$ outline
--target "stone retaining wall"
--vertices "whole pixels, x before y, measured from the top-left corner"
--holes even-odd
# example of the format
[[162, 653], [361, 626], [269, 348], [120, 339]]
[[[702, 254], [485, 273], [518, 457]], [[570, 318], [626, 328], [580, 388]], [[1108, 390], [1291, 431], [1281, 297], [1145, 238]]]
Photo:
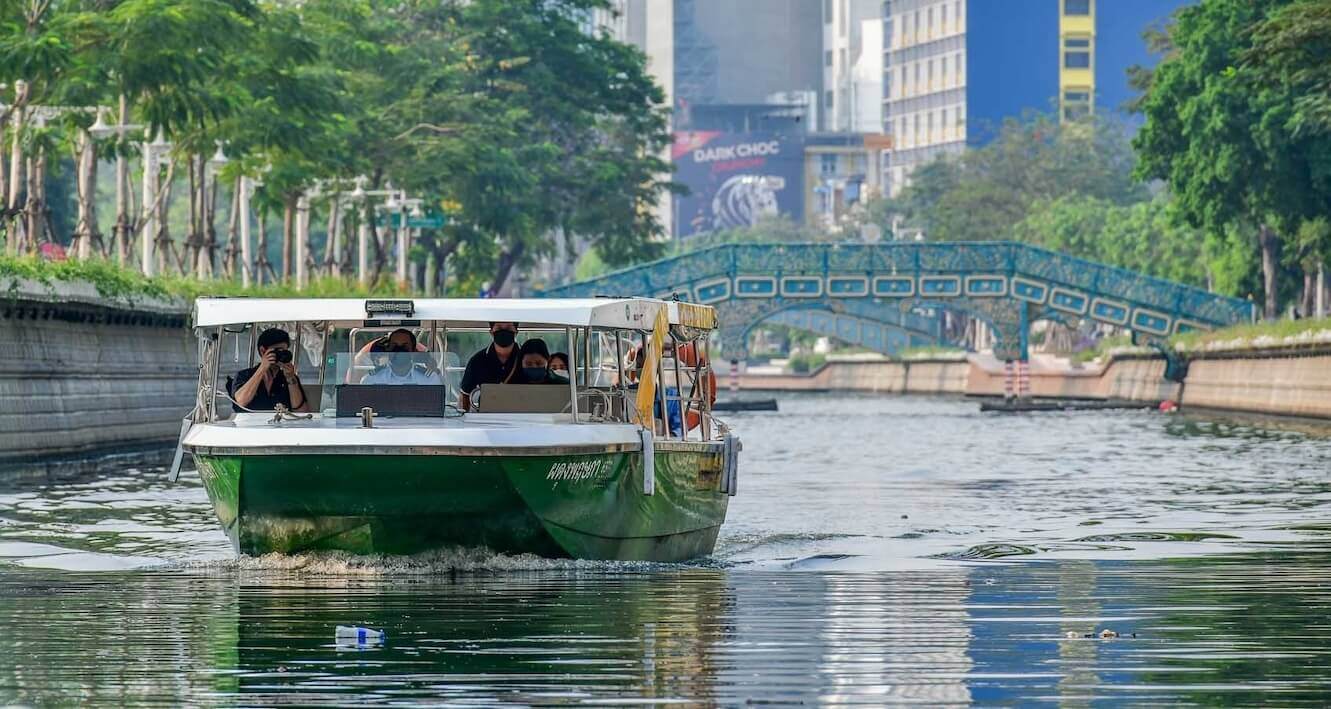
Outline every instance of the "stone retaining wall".
[[[1167, 381], [1164, 377], [1166, 362], [1158, 356], [1138, 353], [1114, 356], [1104, 365], [1068, 369], [1032, 370], [1029, 376], [1031, 395], [1042, 398], [1111, 399], [1151, 402], [1175, 400], [1185, 407], [1331, 419], [1331, 345], [1288, 347], [1193, 353], [1184, 384]], [[973, 355], [964, 360], [914, 360], [907, 362], [829, 362], [810, 375], [742, 376], [741, 388], [756, 390], [842, 391], [983, 396], [1002, 396], [1004, 392], [1004, 365], [991, 357]]]
[[121, 302], [100, 297], [90, 285], [21, 282], [7, 292], [0, 292], [0, 467], [16, 467], [21, 460], [69, 458], [126, 449], [167, 446], [174, 442], [182, 419], [193, 407], [197, 378], [196, 346], [186, 327], [187, 315], [185, 303], [148, 300]]
[[1190, 363], [1181, 402], [1185, 407], [1189, 406], [1278, 415], [1331, 418], [1331, 348], [1301, 348], [1289, 350], [1241, 351], [1201, 354]]

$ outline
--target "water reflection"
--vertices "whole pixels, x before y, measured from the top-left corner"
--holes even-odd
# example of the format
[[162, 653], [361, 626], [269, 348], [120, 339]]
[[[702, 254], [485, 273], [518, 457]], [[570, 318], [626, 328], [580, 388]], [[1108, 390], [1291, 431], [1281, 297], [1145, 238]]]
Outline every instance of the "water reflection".
[[[608, 574], [559, 572], [420, 578], [310, 578], [282, 574], [147, 572], [95, 575], [24, 571], [0, 575], [0, 628], [41, 630], [11, 633], [0, 661], [0, 700], [28, 703], [405, 703], [438, 702], [517, 704], [644, 700], [715, 703], [915, 701], [928, 704], [1052, 701], [1075, 706], [1102, 699], [1139, 701], [1316, 703], [1330, 699], [1331, 571], [1325, 566], [1327, 547], [1302, 552], [1149, 562], [1089, 561], [1025, 564], [982, 564], [923, 572], [827, 573], [743, 572], [703, 569]], [[336, 645], [333, 632], [338, 623], [386, 628], [385, 645], [358, 651]], [[1124, 636], [1102, 640], [1103, 628]]]
[[[1103, 412], [996, 418], [980, 416], [971, 402], [886, 398], [795, 397], [776, 415], [736, 415], [746, 446], [743, 481], [714, 559], [687, 566], [561, 562], [457, 551], [406, 559], [320, 555], [234, 560], [195, 479], [172, 487], [154, 469], [121, 469], [56, 486], [14, 483], [0, 488], [0, 687], [0, 704], [120, 704], [439, 703], [530, 704], [601, 702], [953, 704], [1054, 702], [1076, 706], [1104, 700], [1134, 702], [1324, 704], [1331, 700], [1331, 556], [1331, 436], [1319, 426]], [[384, 646], [351, 651], [333, 641], [336, 625], [383, 627], [389, 634]], [[1125, 636], [1102, 640], [1105, 628]]]

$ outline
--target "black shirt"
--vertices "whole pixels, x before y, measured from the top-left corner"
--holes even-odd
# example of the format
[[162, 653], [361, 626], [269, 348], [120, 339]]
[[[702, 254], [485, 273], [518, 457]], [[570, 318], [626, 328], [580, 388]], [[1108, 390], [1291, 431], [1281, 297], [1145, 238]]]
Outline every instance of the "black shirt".
[[461, 391], [469, 394], [482, 384], [511, 383], [523, 383], [523, 378], [518, 364], [522, 356], [515, 345], [506, 362], [501, 362], [492, 345], [474, 354], [468, 362], [461, 383]]
[[[233, 409], [237, 412], [244, 412], [246, 408], [251, 411], [274, 411], [277, 404], [282, 404], [289, 409], [293, 409], [289, 387], [285, 377], [279, 371], [274, 376], [271, 383], [271, 389], [267, 389], [261, 381], [253, 398], [245, 409], [233, 403]], [[255, 366], [241, 371], [235, 375], [231, 389], [232, 398], [256, 373], [259, 367]]]

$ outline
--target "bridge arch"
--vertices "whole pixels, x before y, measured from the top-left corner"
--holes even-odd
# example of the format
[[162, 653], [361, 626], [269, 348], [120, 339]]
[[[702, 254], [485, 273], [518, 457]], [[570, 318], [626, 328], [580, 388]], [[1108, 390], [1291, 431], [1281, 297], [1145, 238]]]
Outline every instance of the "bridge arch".
[[832, 312], [856, 314], [889, 326], [928, 332], [926, 324], [905, 322], [912, 308], [925, 305], [969, 314], [989, 323], [996, 337], [995, 354], [1003, 359], [1026, 359], [1029, 324], [1040, 319], [1083, 319], [1125, 327], [1146, 340], [1160, 340], [1186, 330], [1205, 330], [1253, 319], [1256, 306], [1246, 301], [1023, 244], [1008, 242], [890, 242], [878, 244], [734, 244], [711, 247], [545, 291], [549, 296], [634, 295], [683, 299], [717, 306], [728, 356], [743, 356], [744, 335], [757, 322], [804, 302]]

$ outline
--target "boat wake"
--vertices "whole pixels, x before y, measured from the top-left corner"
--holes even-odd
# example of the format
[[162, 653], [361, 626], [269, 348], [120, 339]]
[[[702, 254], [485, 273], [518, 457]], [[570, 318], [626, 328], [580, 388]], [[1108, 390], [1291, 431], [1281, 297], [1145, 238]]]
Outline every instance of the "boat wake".
[[705, 560], [680, 564], [650, 562], [553, 559], [528, 554], [520, 555], [501, 554], [484, 548], [449, 548], [410, 556], [378, 555], [361, 555], [335, 551], [298, 554], [268, 554], [256, 557], [244, 556], [236, 558], [186, 562], [176, 565], [181, 570], [199, 572], [238, 572], [245, 575], [351, 576], [373, 577], [509, 574], [513, 573], [542, 572], [609, 574], [644, 572], [695, 567], [714, 567], [716, 563]]

